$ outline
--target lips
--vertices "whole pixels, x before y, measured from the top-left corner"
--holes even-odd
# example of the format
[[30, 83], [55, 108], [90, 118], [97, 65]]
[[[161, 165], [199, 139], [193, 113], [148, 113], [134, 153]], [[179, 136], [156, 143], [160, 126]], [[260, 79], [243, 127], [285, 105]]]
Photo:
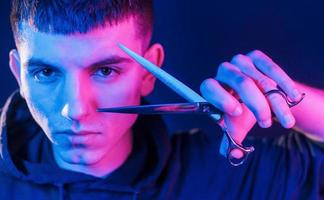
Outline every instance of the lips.
[[96, 134], [100, 134], [100, 132], [88, 131], [80, 131], [76, 132], [68, 130], [66, 131], [61, 131], [56, 133], [59, 134], [63, 134], [73, 136], [83, 136]]
[[94, 141], [98, 141], [100, 133], [101, 132], [87, 131], [80, 131], [76, 132], [68, 130], [67, 131], [63, 131], [57, 132], [56, 133], [54, 137], [57, 143], [57, 144], [62, 145], [66, 147], [75, 147], [73, 148], [80, 147], [88, 147], [94, 145]]

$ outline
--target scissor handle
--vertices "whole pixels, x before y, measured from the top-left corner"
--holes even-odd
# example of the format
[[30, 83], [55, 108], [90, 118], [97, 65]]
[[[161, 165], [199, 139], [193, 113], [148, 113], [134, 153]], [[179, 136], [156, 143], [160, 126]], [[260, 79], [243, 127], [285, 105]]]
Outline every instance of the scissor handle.
[[[223, 138], [221, 144], [220, 153], [226, 157], [230, 163], [234, 166], [238, 166], [244, 163], [247, 159], [248, 155], [254, 151], [254, 147], [253, 146], [249, 147], [245, 147], [235, 142], [235, 141], [230, 135], [227, 130], [223, 126], [223, 131], [224, 133]], [[276, 88], [278, 89], [274, 89], [264, 93], [265, 97], [275, 93], [281, 95], [284, 99], [290, 108], [298, 104], [304, 99], [305, 95], [305, 93], [303, 93], [301, 99], [297, 101], [292, 101], [283, 90], [279, 87]], [[242, 157], [238, 159], [232, 156], [231, 153], [234, 149], [238, 149], [239, 150], [243, 153]]]
[[298, 104], [304, 99], [305, 95], [305, 93], [302, 93], [302, 94], [301, 98], [297, 101], [295, 101], [291, 100], [283, 90], [279, 87], [276, 88], [278, 89], [275, 89], [268, 91], [263, 94], [266, 96], [268, 96], [275, 93], [281, 95], [284, 99], [290, 108]]
[[[221, 154], [222, 154], [227, 158], [231, 165], [236, 166], [238, 166], [244, 163], [246, 160], [249, 154], [253, 152], [254, 151], [254, 147], [253, 146], [249, 147], [245, 147], [237, 143], [230, 135], [226, 129], [224, 129], [223, 132], [224, 133], [223, 138], [221, 144], [221, 149], [220, 147]], [[243, 156], [242, 157], [238, 159], [231, 155], [232, 150], [233, 150], [236, 149], [240, 150], [243, 154]]]

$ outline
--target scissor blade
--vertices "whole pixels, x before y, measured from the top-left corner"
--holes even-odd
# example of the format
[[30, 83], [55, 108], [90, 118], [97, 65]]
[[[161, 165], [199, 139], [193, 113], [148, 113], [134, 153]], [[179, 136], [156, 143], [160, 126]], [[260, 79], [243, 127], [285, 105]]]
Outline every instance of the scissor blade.
[[197, 102], [193, 103], [187, 103], [165, 104], [146, 105], [136, 106], [117, 107], [109, 108], [100, 108], [96, 110], [99, 112], [104, 112], [123, 113], [144, 114], [148, 114], [146, 115], [153, 114], [221, 114], [221, 111], [209, 103], [205, 102]]
[[[187, 101], [192, 102], [207, 102], [206, 100], [197, 93], [183, 83], [172, 76], [160, 68], [141, 56], [137, 54], [128, 48], [123, 45], [119, 43], [118, 46], [126, 53], [145, 68], [147, 70], [151, 73], [158, 79], [169, 87], [173, 90], [178, 94], [186, 99]], [[217, 114], [214, 114], [210, 116], [217, 120], [221, 119], [221, 115]]]

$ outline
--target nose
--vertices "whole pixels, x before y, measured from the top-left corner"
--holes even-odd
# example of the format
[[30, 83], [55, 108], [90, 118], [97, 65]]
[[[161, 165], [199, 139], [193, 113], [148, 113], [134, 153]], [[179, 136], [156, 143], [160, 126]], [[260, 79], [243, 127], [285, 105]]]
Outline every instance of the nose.
[[60, 95], [65, 95], [64, 100], [63, 106], [61, 112], [62, 116], [70, 120], [77, 121], [79, 121], [88, 116], [91, 108], [90, 101], [90, 94], [91, 94], [89, 85], [81, 75], [74, 74], [73, 77], [70, 77], [66, 78], [64, 88], [64, 94]]

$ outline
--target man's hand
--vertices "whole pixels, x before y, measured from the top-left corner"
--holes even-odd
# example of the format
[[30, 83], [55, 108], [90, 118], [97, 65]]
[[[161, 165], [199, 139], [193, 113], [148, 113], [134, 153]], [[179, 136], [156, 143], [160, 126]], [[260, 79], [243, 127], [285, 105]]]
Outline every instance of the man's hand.
[[201, 85], [201, 90], [202, 94], [206, 100], [213, 104], [225, 113], [224, 119], [221, 123], [226, 126], [227, 130], [236, 142], [240, 144], [244, 139], [249, 131], [257, 121], [261, 128], [269, 128], [272, 124], [272, 117], [276, 117], [280, 124], [286, 128], [292, 128], [296, 121], [288, 105], [285, 100], [281, 95], [276, 93], [266, 96], [263, 93], [280, 87], [292, 101], [297, 101], [302, 98], [302, 94], [298, 89], [294, 81], [274, 62], [269, 57], [259, 50], [255, 50], [245, 55], [240, 54], [233, 57], [232, 61], [222, 63], [219, 67], [215, 78], [206, 79]]

